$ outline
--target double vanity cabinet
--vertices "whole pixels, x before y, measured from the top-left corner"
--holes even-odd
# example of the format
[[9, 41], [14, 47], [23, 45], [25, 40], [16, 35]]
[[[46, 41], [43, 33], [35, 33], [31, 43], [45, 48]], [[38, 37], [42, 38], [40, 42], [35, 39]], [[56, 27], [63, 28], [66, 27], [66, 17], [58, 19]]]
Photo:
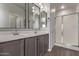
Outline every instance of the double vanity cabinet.
[[0, 56], [42, 56], [47, 52], [48, 48], [49, 39], [49, 35], [47, 34], [42, 34], [44, 35], [32, 36], [34, 37], [23, 38], [15, 40], [4, 42], [0, 43]]

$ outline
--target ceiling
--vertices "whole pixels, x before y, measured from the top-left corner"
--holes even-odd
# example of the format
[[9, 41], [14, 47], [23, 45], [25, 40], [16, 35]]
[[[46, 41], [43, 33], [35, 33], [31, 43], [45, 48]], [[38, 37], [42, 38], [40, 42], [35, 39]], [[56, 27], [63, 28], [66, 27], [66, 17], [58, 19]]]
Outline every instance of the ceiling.
[[65, 8], [63, 9], [73, 9], [71, 8], [75, 9], [77, 5], [77, 3], [51, 3], [51, 9], [56, 9], [56, 11], [60, 11], [61, 9], [62, 4]]
[[[52, 9], [56, 9], [56, 11], [61, 11], [61, 6], [63, 5], [65, 8], [62, 10], [67, 9], [76, 9], [77, 3], [50, 3], [50, 8]], [[22, 8], [25, 8], [25, 3], [13, 3], [16, 5]], [[45, 5], [47, 5], [46, 3]], [[46, 6], [46, 8], [47, 8], [47, 7]]]

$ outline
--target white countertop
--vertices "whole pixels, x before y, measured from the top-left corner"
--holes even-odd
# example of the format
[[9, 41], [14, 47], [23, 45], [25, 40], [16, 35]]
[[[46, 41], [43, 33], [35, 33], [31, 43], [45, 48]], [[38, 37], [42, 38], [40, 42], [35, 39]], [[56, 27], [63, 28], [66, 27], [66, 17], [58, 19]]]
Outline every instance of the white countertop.
[[48, 32], [46, 31], [39, 32], [41, 31], [37, 32], [36, 34], [33, 32], [23, 33], [19, 33], [19, 35], [13, 35], [13, 33], [9, 34], [1, 34], [0, 32], [0, 42], [4, 42], [8, 41], [17, 40], [24, 38], [26, 38], [36, 36], [46, 34], [48, 34]]

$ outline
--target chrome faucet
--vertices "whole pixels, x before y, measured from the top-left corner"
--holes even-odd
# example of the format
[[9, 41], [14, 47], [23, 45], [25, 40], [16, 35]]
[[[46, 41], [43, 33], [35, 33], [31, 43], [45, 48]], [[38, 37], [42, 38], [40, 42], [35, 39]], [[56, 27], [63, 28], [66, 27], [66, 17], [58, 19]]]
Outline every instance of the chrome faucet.
[[18, 31], [17, 30], [16, 28], [15, 31], [13, 34], [14, 35], [19, 35]]

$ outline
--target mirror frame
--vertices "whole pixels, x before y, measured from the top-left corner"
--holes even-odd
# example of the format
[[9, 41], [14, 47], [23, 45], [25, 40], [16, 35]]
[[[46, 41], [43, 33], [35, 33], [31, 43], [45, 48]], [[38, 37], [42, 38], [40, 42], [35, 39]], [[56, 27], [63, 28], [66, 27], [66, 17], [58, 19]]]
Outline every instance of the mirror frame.
[[47, 27], [47, 13], [45, 11], [41, 11], [40, 14], [40, 21], [41, 25], [40, 23], [40, 28], [42, 28], [42, 24], [41, 19], [43, 15], [42, 16], [42, 12], [46, 17], [45, 18], [45, 23], [46, 27], [45, 28]]

